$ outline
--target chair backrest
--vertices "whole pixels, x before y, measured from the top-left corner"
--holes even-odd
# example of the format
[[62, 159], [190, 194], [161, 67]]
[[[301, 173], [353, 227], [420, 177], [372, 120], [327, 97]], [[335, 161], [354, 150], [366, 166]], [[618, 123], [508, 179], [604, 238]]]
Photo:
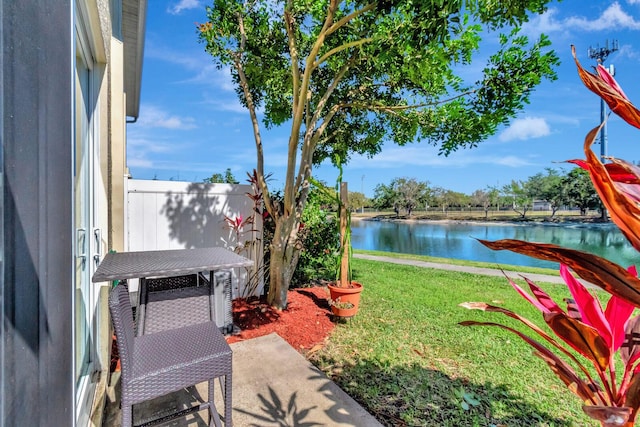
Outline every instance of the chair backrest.
[[117, 340], [118, 349], [121, 365], [123, 381], [126, 381], [131, 374], [131, 365], [132, 361], [135, 332], [132, 309], [127, 285], [124, 283], [119, 283], [111, 292], [109, 298], [109, 308], [115, 331]]

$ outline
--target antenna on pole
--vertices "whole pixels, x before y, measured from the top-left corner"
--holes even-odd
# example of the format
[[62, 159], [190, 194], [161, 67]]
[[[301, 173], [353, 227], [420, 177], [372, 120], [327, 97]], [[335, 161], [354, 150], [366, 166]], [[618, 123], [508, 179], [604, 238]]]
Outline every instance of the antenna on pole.
[[[606, 40], [604, 48], [599, 46], [595, 47], [588, 47], [588, 54], [589, 58], [594, 59], [604, 67], [604, 62], [609, 55], [619, 49], [618, 40], [611, 40], [611, 47], [609, 44], [609, 40]], [[607, 127], [606, 124], [601, 128], [600, 134], [601, 160], [604, 164], [607, 154]], [[601, 123], [604, 123], [606, 119], [606, 106], [604, 101], [602, 98], [600, 104], [601, 108], [600, 115]], [[612, 76], [616, 73], [612, 64], [608, 70]]]

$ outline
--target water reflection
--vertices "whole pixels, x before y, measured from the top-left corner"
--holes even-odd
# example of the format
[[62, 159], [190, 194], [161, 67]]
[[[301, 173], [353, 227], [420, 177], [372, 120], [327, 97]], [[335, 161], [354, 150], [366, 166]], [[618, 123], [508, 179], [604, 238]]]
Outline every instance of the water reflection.
[[503, 264], [556, 268], [557, 264], [528, 257], [506, 251], [490, 251], [474, 239], [480, 238], [489, 240], [514, 239], [555, 244], [596, 254], [624, 266], [640, 263], [640, 258], [614, 224], [581, 226], [525, 225], [450, 223], [404, 223], [369, 221], [352, 221], [352, 244], [355, 249], [375, 250], [471, 260]]

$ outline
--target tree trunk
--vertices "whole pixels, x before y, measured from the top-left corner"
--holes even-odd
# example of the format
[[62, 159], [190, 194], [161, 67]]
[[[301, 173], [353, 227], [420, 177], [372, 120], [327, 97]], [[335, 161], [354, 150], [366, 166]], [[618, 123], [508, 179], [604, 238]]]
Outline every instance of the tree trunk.
[[270, 269], [269, 290], [267, 296], [267, 303], [272, 306], [280, 310], [287, 308], [287, 295], [295, 269], [297, 265], [299, 250], [296, 246], [297, 238], [297, 221], [290, 225], [290, 222], [294, 222], [289, 218], [281, 217], [277, 220], [270, 252]]

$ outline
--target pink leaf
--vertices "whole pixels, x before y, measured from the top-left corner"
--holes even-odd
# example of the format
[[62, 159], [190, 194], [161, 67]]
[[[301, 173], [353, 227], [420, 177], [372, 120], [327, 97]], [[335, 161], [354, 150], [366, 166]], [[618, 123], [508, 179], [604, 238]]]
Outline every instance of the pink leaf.
[[608, 85], [621, 95], [623, 98], [628, 99], [628, 98], [624, 92], [615, 79], [602, 64], [597, 64], [596, 70], [601, 79]]
[[591, 326], [597, 330], [610, 348], [612, 344], [612, 334], [609, 324], [606, 319], [599, 302], [578, 280], [574, 278], [565, 264], [560, 264], [560, 273], [568, 287], [575, 301], [584, 323]]
[[528, 278], [524, 277], [525, 280], [529, 286], [539, 303], [546, 307], [548, 312], [554, 312], [563, 313], [563, 311], [559, 305], [545, 292], [538, 286]]
[[[630, 317], [634, 310], [635, 306], [623, 299], [613, 295], [608, 302], [605, 312], [605, 316], [609, 324], [613, 338], [613, 351], [615, 351], [621, 347], [625, 339], [625, 330]], [[628, 271], [635, 276], [637, 276], [637, 272], [635, 266], [629, 266]]]
[[543, 313], [550, 312], [550, 309], [541, 303], [535, 298], [530, 295], [510, 278], [505, 275], [513, 288], [522, 296], [539, 310]]

